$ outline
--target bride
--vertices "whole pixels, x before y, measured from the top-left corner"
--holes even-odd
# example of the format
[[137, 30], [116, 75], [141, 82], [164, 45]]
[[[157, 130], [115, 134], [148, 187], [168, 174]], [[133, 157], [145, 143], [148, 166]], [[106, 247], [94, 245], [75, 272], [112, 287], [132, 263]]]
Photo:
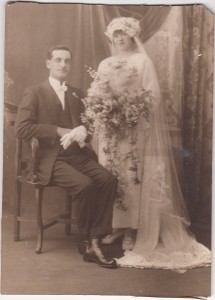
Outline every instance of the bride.
[[[94, 117], [97, 116], [93, 124], [94, 136], [94, 147], [98, 155], [99, 162], [118, 176], [119, 183], [118, 192], [113, 214], [113, 234], [104, 238], [103, 243], [111, 243], [117, 238], [124, 234], [123, 246], [124, 256], [117, 260], [119, 266], [142, 268], [160, 268], [177, 270], [181, 272], [189, 268], [200, 266], [206, 266], [210, 264], [211, 254], [209, 250], [197, 241], [189, 229], [189, 218], [180, 187], [174, 162], [166, 117], [165, 109], [160, 92], [158, 81], [154, 67], [139, 38], [140, 30], [139, 20], [132, 18], [121, 17], [112, 20], [107, 28], [106, 33], [112, 48], [112, 55], [101, 62], [88, 93], [88, 97], [84, 100], [86, 111], [85, 122], [94, 109]], [[94, 101], [94, 108], [90, 106], [88, 100]], [[95, 106], [99, 111], [95, 116]], [[118, 107], [113, 114], [113, 107]]]

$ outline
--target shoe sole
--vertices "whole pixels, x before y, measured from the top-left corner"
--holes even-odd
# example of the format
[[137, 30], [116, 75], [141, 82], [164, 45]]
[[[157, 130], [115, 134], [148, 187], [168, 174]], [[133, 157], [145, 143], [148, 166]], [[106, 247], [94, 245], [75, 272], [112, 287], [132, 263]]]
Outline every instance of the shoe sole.
[[119, 266], [115, 265], [106, 265], [105, 263], [105, 265], [100, 262], [99, 261], [98, 259], [86, 256], [85, 254], [83, 257], [83, 259], [84, 261], [89, 263], [94, 262], [92, 263], [96, 263], [101, 267], [112, 269], [115, 269]]

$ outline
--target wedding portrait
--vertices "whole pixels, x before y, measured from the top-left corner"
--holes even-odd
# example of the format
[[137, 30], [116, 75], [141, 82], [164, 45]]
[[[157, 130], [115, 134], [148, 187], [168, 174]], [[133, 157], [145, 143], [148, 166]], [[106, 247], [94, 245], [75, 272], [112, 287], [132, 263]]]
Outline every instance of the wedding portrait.
[[3, 141], [3, 181], [1, 259], [1, 293], [7, 295], [88, 295], [162, 297], [211, 297], [212, 225], [212, 157], [214, 38], [214, 16], [212, 11], [203, 4], [163, 5], [132, 5], [20, 2], [6, 2], [5, 9], [4, 108]]

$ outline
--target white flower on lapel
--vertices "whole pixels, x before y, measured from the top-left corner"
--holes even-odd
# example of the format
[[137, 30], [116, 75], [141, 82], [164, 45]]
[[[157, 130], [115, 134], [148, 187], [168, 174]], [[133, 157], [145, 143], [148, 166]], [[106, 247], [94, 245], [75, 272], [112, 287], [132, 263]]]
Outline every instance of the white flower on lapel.
[[78, 98], [77, 94], [74, 92], [71, 94], [76, 98]]

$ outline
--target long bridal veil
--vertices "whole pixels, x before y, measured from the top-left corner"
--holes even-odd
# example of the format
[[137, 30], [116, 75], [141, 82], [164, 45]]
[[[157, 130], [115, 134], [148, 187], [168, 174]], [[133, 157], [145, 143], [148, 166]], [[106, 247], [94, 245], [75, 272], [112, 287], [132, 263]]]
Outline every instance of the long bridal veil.
[[[124, 257], [118, 260], [118, 263], [123, 266], [144, 268], [147, 267], [176, 269], [181, 271], [196, 266], [208, 265], [210, 262], [210, 251], [205, 247], [197, 242], [189, 229], [190, 222], [188, 212], [183, 197], [174, 160], [166, 113], [163, 99], [155, 99], [153, 103], [156, 103], [150, 115], [149, 126], [139, 126], [139, 136], [143, 136], [138, 143], [138, 148], [140, 164], [141, 193], [137, 237], [133, 251], [126, 251]], [[150, 72], [151, 78], [154, 82], [153, 86], [156, 97], [160, 97], [159, 87], [156, 74], [152, 67]], [[138, 38], [135, 38], [138, 51], [147, 55], [141, 42]]]

